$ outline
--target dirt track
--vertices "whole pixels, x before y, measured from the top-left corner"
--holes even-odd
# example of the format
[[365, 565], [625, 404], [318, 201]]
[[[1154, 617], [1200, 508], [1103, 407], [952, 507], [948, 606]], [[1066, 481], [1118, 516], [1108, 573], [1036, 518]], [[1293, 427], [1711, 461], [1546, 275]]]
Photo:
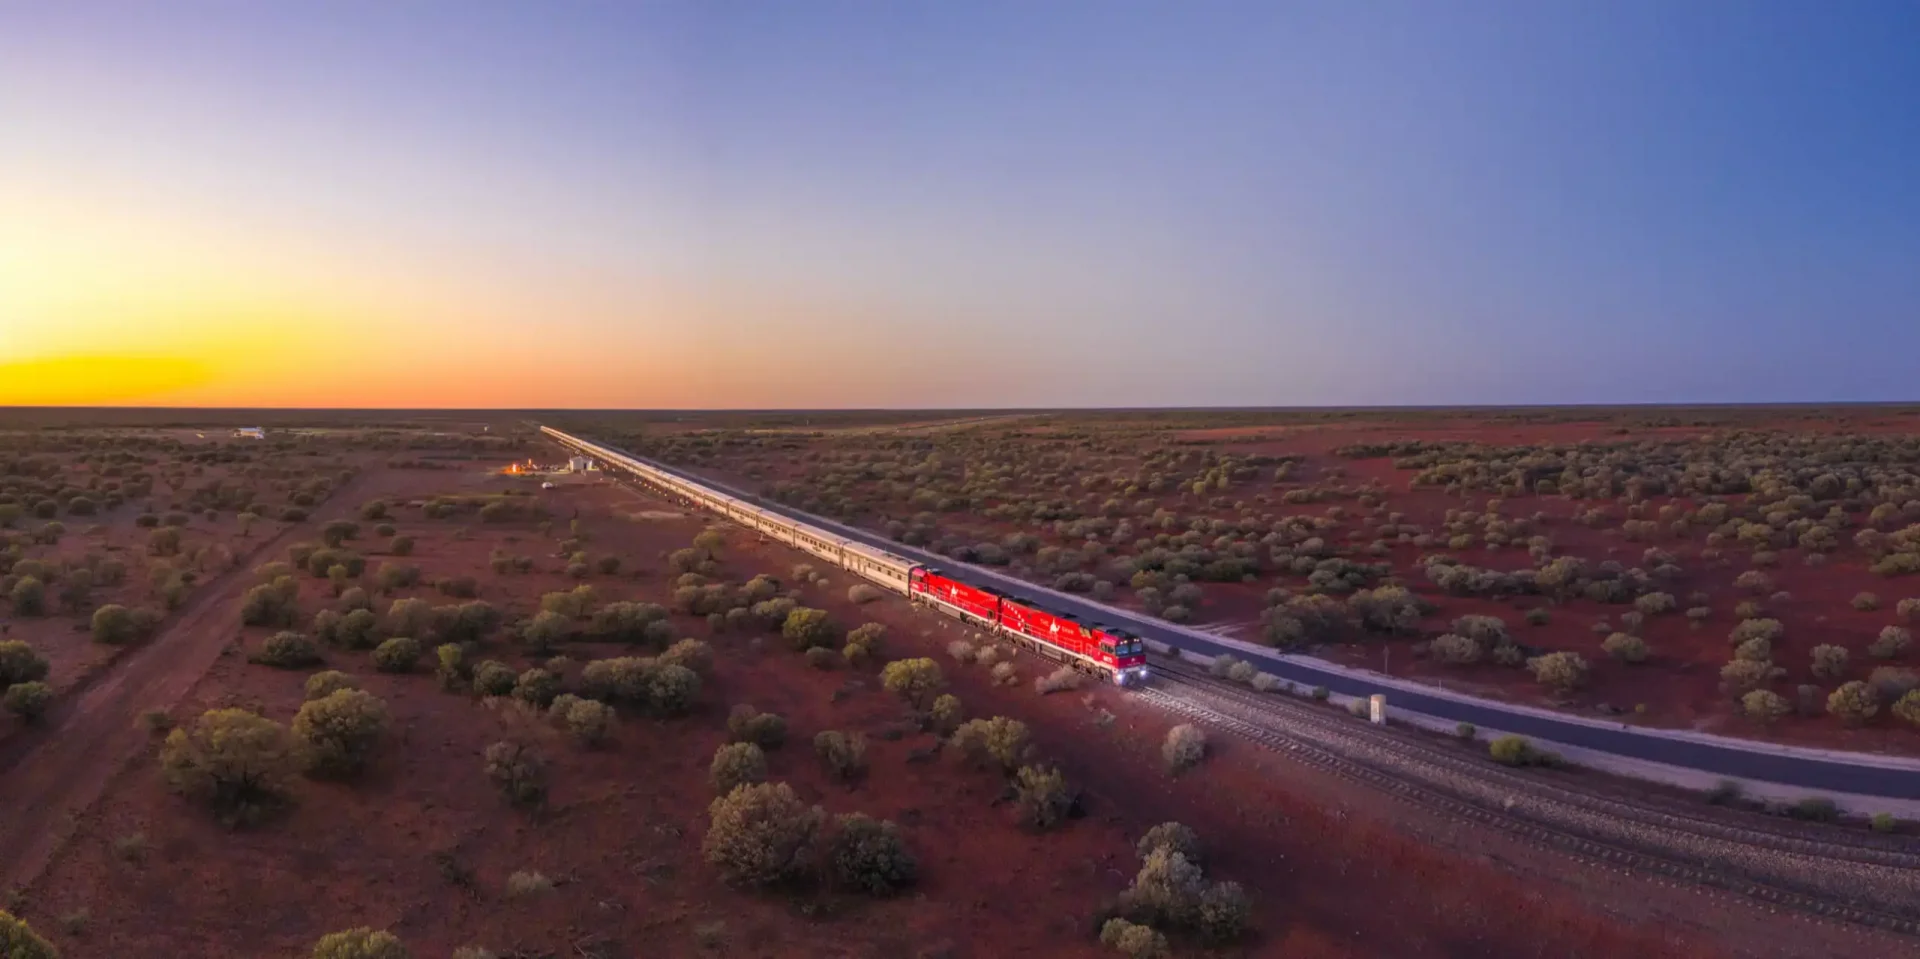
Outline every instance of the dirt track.
[[252, 568], [269, 555], [277, 555], [304, 536], [313, 536], [321, 523], [350, 513], [368, 479], [363, 473], [338, 490], [316, 514], [258, 545], [231, 569], [207, 582], [187, 605], [153, 639], [50, 712], [37, 729], [10, 739], [0, 753], [0, 888], [23, 889], [36, 879], [71, 829], [74, 819], [84, 813], [128, 760], [151, 743], [134, 725], [145, 711], [171, 708], [209, 670], [237, 631], [233, 618], [237, 598], [252, 582]]

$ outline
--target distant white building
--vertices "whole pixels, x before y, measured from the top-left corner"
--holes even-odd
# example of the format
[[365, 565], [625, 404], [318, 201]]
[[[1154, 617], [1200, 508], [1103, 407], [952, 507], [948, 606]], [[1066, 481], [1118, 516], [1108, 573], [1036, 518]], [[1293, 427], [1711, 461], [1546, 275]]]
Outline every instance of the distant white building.
[[571, 472], [578, 473], [588, 471], [591, 467], [592, 463], [588, 457], [580, 456], [575, 456], [570, 458], [568, 468]]
[[265, 435], [264, 428], [258, 427], [243, 427], [235, 430], [234, 437], [241, 438], [264, 439]]

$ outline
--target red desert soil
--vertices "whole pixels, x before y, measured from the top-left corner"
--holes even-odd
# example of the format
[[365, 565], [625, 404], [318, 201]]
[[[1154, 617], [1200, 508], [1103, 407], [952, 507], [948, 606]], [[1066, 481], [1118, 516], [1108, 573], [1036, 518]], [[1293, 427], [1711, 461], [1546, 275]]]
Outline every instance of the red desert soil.
[[[305, 672], [250, 665], [240, 653], [268, 632], [236, 625], [237, 580], [212, 583], [177, 622], [41, 735], [22, 741], [1, 795], [11, 823], [26, 800], [56, 845], [52, 862], [12, 903], [70, 956], [298, 957], [323, 933], [362, 924], [392, 929], [419, 956], [443, 957], [468, 944], [522, 956], [1103, 956], [1088, 928], [1092, 915], [1134, 872], [1133, 840], [1167, 818], [1194, 825], [1206, 843], [1209, 876], [1244, 882], [1255, 902], [1255, 937], [1224, 954], [1286, 957], [1820, 955], [1845, 934], [1606, 872], [1418, 816], [1387, 799], [1330, 782], [1267, 751], [1216, 736], [1215, 756], [1177, 781], [1160, 771], [1157, 751], [1170, 719], [1111, 688], [1037, 697], [1030, 682], [1048, 667], [1021, 657], [1019, 685], [993, 686], [984, 668], [960, 667], [938, 650], [960, 633], [950, 622], [891, 598], [858, 608], [845, 598], [850, 579], [830, 572], [831, 585], [805, 588], [805, 603], [829, 610], [840, 624], [887, 623], [884, 656], [935, 655], [972, 716], [1007, 714], [1033, 725], [1041, 753], [1087, 789], [1087, 815], [1050, 834], [1028, 834], [996, 803], [1001, 781], [946, 754], [910, 759], [934, 741], [908, 724], [871, 669], [811, 670], [775, 636], [710, 632], [704, 620], [675, 614], [677, 632], [712, 642], [716, 665], [693, 715], [669, 721], [627, 716], [606, 746], [582, 750], [510, 703], [441, 691], [427, 667], [407, 676], [374, 672], [366, 654], [328, 650], [326, 667], [351, 672], [392, 711], [388, 738], [368, 773], [353, 783], [303, 781], [290, 811], [250, 830], [231, 831], [165, 788], [133, 714], [168, 699], [178, 723], [218, 705], [244, 705], [286, 722], [301, 703]], [[834, 813], [859, 810], [899, 822], [922, 867], [917, 890], [889, 901], [751, 894], [727, 887], [701, 859], [709, 762], [730, 705], [745, 702], [789, 718], [788, 745], [770, 754], [770, 774]], [[660, 556], [689, 542], [707, 521], [603, 480], [541, 493], [560, 525], [577, 513], [592, 553], [622, 556], [627, 573], [590, 578], [601, 599], [665, 600], [671, 587]], [[542, 593], [570, 588], [532, 522], [466, 526], [400, 508], [399, 532], [415, 536], [424, 580], [475, 575], [483, 598], [515, 616], [530, 613]], [[535, 742], [552, 762], [550, 805], [538, 816], [510, 810], [481, 773], [486, 744], [509, 737]], [[830, 782], [808, 746], [823, 729], [863, 730], [870, 738], [870, 774], [851, 788]], [[727, 581], [787, 572], [808, 557], [733, 529], [721, 556]], [[418, 498], [448, 491], [455, 477], [378, 472], [323, 514], [373, 494]], [[536, 573], [493, 576], [487, 559], [495, 547], [541, 555]], [[534, 869], [555, 880], [552, 892], [526, 900], [506, 896], [507, 876]], [[624, 649], [577, 641], [565, 653], [577, 665]], [[304, 616], [328, 602], [324, 581], [302, 579]], [[12, 825], [0, 843], [15, 870], [30, 839]], [[521, 665], [532, 661], [496, 640], [486, 654]]]
[[[1847, 529], [1823, 566], [1806, 566], [1802, 548], [1777, 548], [1777, 565], [1766, 569], [1781, 597], [1744, 593], [1732, 584], [1748, 567], [1744, 550], [1726, 549], [1723, 559], [1705, 558], [1701, 533], [1633, 542], [1618, 534], [1624, 502], [1531, 494], [1504, 500], [1508, 518], [1544, 514], [1555, 554], [1638, 567], [1649, 546], [1670, 551], [1686, 573], [1668, 589], [1678, 602], [1673, 612], [1648, 617], [1639, 632], [1653, 652], [1644, 664], [1614, 662], [1600, 646], [1632, 607], [1527, 595], [1497, 600], [1447, 595], [1428, 582], [1417, 560], [1443, 553], [1471, 566], [1507, 571], [1533, 566], [1525, 546], [1449, 548], [1445, 540], [1424, 547], [1388, 540], [1384, 556], [1400, 580], [1435, 606], [1414, 636], [1388, 639], [1355, 631], [1309, 651], [1337, 662], [1380, 669], [1492, 698], [1592, 713], [1620, 714], [1621, 721], [1825, 748], [1920, 757], [1920, 738], [1883, 703], [1877, 721], [1856, 729], [1823, 712], [1826, 697], [1841, 680], [1865, 679], [1875, 666], [1912, 667], [1920, 647], [1890, 661], [1872, 660], [1865, 651], [1884, 626], [1902, 625], [1895, 603], [1920, 593], [1920, 581], [1875, 575]], [[1301, 457], [1288, 490], [1328, 480], [1348, 487], [1376, 483], [1381, 507], [1429, 530], [1439, 529], [1449, 510], [1481, 511], [1490, 495], [1408, 487], [1414, 471], [1396, 468], [1388, 457], [1347, 459], [1333, 452], [1347, 445], [1411, 440], [1515, 446], [1703, 437], [1732, 428], [1826, 435], [1900, 436], [1920, 433], [1920, 415], [1905, 410], [1831, 409], [1644, 412], [1581, 416], [1566, 411], [1473, 415], [1448, 411], [1374, 412], [1280, 425], [1173, 428], [1136, 435], [1121, 420], [1104, 424], [1116, 446], [1170, 444], [1232, 456], [1259, 455]], [[1443, 634], [1456, 617], [1471, 613], [1500, 616], [1519, 642], [1543, 651], [1577, 651], [1592, 664], [1588, 685], [1568, 697], [1536, 684], [1526, 670], [1491, 665], [1453, 666], [1416, 656], [1415, 643]], [[1773, 661], [1786, 672], [1772, 687], [1793, 702], [1800, 684], [1816, 686], [1815, 709], [1763, 725], [1748, 719], [1721, 686], [1720, 669], [1733, 655], [1727, 634], [1739, 621], [1737, 602], [1764, 599], [1764, 614], [1785, 624], [1785, 636], [1773, 644]], [[805, 481], [822, 453], [876, 451], [875, 442], [823, 434], [790, 438], [791, 447], [748, 447], [719, 440], [699, 450], [696, 471], [752, 490]], [[1258, 642], [1266, 592], [1276, 585], [1301, 593], [1304, 577], [1264, 572], [1255, 583], [1206, 583], [1194, 624]], [[1048, 546], [1078, 545], [1032, 524], [962, 510], [938, 513], [938, 529], [969, 542], [997, 542], [1010, 533], [1036, 535]], [[1350, 514], [1327, 542], [1345, 545], [1355, 509], [1352, 498], [1290, 505], [1256, 481], [1235, 485], [1225, 499], [1251, 500], [1258, 494], [1274, 494], [1254, 511], [1279, 516], [1324, 516], [1335, 506]], [[855, 486], [853, 496], [868, 512], [855, 517], [856, 524], [877, 530], [886, 518], [903, 519], [927, 507], [886, 500], [872, 486]], [[1235, 518], [1235, 511], [1211, 507], [1182, 491], [1131, 496], [1187, 517]], [[1825, 643], [1846, 647], [1853, 655], [1848, 673], [1838, 679], [1812, 675], [1810, 651]], [[989, 446], [997, 452], [1050, 439], [1040, 428], [1019, 424], [1019, 431]], [[1577, 523], [1576, 514], [1597, 505], [1615, 513], [1606, 529]], [[1703, 591], [1713, 613], [1696, 627], [1680, 614]], [[1692, 498], [1655, 496], [1646, 500], [1650, 516], [1662, 506], [1693, 507]], [[1522, 618], [1529, 608], [1550, 605], [1551, 623], [1533, 627]], [[1880, 609], [1860, 612], [1849, 603], [1861, 591], [1879, 595]], [[1110, 603], [1140, 608], [1122, 580]], [[1062, 415], [1060, 427], [1082, 427], [1104, 437], [1093, 425]], [[1093, 456], [1047, 447], [1047, 457]], [[1076, 494], [1056, 488], [1038, 491], [1052, 498]], [[964, 453], [945, 451], [948, 463], [965, 461]], [[1051, 585], [1053, 576], [1034, 572], [1029, 578]], [[907, 455], [892, 445], [884, 455]]]

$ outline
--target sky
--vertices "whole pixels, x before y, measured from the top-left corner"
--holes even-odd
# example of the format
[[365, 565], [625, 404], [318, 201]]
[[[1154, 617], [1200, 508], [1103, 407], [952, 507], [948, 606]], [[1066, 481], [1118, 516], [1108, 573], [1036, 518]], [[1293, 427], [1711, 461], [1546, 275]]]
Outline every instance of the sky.
[[0, 404], [492, 408], [910, 408], [1900, 401], [1920, 399], [1920, 4], [1896, 0], [1245, 2], [806, 0], [791, 2], [123, 2], [0, 0]]

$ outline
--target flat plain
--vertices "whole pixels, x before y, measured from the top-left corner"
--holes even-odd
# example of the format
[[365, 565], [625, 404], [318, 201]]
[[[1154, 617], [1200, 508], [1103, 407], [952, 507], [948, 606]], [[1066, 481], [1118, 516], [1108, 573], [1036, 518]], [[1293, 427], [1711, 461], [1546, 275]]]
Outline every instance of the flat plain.
[[[232, 418], [176, 421], [38, 421], [0, 435], [6, 641], [46, 689], [41, 706], [0, 717], [0, 904], [68, 955], [305, 956], [330, 932], [384, 929], [418, 956], [1069, 956], [1181, 954], [1320, 956], [1816, 955], [1885, 945], [1861, 934], [1603, 868], [1430, 816], [1215, 730], [1192, 767], [1171, 771], [1167, 746], [1181, 720], [1122, 690], [1086, 684], [779, 545], [596, 473], [540, 470], [562, 458], [517, 415], [312, 416], [273, 422], [266, 441], [231, 437]], [[1766, 688], [1886, 681], [1870, 646], [1898, 614], [1900, 575], [1871, 570], [1906, 550], [1910, 412], [1765, 412], [1760, 424], [1699, 414], [1511, 415], [1247, 414], [570, 414], [566, 425], [945, 552], [1132, 606], [1358, 663], [1394, 648], [1395, 671], [1578, 711], [1619, 703], [1635, 720], [1900, 752], [1911, 734], [1891, 706], [1853, 727], [1820, 710], [1749, 720], [1718, 675], [1741, 619], [1777, 619]], [[1500, 649], [1581, 654], [1586, 682], [1547, 688]], [[1478, 623], [1483, 661], [1451, 665], [1434, 648]], [[1848, 648], [1847, 672], [1815, 680], [1804, 663], [1816, 644]], [[1601, 652], [1615, 631], [1644, 641], [1651, 655], [1634, 663]], [[1538, 571], [1577, 558], [1576, 586], [1542, 591]], [[1367, 596], [1420, 614], [1369, 630]], [[1769, 591], [1733, 585], [1750, 568], [1769, 577]], [[1848, 597], [1872, 586], [1881, 608], [1855, 610]]]

